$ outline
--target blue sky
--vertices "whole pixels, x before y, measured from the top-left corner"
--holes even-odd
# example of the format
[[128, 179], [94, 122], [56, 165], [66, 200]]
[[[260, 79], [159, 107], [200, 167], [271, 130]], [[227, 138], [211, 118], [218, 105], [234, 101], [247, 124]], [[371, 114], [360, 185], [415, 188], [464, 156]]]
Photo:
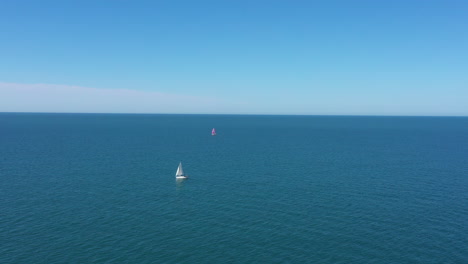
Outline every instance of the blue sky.
[[351, 1], [178, 1], [2, 1], [0, 7], [0, 111], [15, 112], [72, 112], [189, 113], [279, 114], [401, 115], [468, 115], [468, 2], [463, 0]]

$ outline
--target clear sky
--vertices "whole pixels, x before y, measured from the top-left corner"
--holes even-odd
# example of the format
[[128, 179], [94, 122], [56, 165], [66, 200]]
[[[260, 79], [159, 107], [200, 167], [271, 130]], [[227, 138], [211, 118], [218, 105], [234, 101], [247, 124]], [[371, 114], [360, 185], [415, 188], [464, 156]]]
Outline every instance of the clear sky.
[[468, 0], [403, 0], [381, 1], [372, 0], [282, 1], [269, 0], [157, 1], [46, 1], [3, 0], [0, 5], [0, 112], [85, 112], [291, 114], [392, 115], [468, 115]]

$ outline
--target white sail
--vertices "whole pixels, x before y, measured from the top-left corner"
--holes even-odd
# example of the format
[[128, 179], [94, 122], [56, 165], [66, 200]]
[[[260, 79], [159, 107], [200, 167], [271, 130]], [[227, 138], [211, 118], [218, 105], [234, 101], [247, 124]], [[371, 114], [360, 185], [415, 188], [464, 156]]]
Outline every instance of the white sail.
[[184, 173], [181, 162], [180, 162], [176, 172], [176, 178], [185, 178], [187, 177]]

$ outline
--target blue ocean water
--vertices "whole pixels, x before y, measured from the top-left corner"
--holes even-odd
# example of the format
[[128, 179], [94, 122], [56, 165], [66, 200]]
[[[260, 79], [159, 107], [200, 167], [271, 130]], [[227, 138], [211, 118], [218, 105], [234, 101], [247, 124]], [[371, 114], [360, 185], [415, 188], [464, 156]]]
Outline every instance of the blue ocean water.
[[[468, 117], [391, 117], [192, 115], [66, 114], [36, 114], [2, 113], [0, 120], [0, 263], [337, 263], [468, 263]], [[180, 160], [190, 177], [187, 181], [176, 182], [174, 175]], [[212, 127], [217, 129], [218, 136], [210, 136]]]

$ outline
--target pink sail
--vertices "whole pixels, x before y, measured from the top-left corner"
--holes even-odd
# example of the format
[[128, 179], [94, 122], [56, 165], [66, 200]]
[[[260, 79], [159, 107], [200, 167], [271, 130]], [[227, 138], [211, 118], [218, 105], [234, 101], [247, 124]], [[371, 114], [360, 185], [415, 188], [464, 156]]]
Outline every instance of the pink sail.
[[217, 135], [216, 134], [216, 132], [215, 128], [213, 128], [211, 134], [213, 136]]

